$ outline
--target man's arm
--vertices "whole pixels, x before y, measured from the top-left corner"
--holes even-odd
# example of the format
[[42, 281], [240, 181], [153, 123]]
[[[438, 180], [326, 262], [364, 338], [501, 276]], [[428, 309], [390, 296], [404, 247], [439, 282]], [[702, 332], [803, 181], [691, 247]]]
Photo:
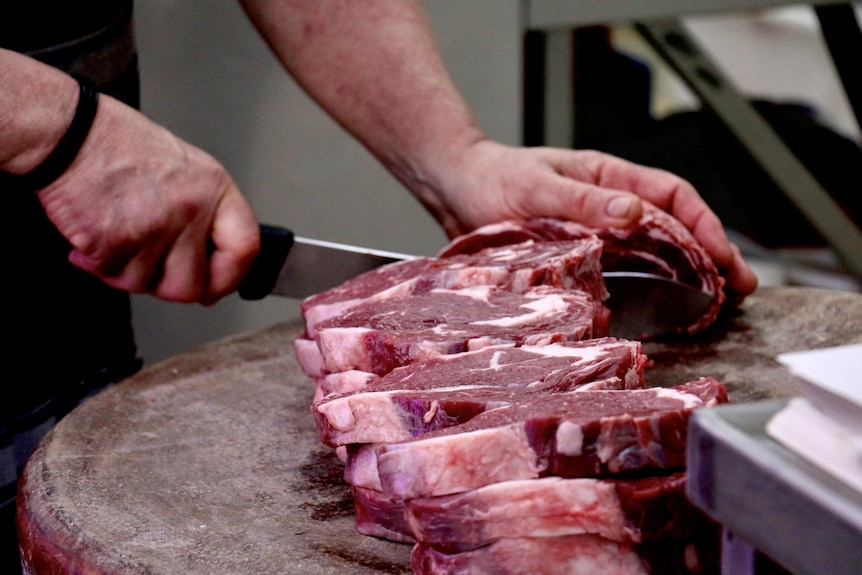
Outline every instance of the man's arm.
[[690, 184], [667, 172], [641, 166], [598, 152], [540, 148], [509, 147], [486, 139], [444, 67], [419, 2], [412, 0], [377, 0], [369, 3], [350, 0], [242, 0], [244, 8], [282, 63], [308, 93], [349, 132], [360, 140], [430, 211], [450, 236], [502, 219], [544, 216], [575, 220], [596, 227], [629, 225], [642, 214], [641, 197], [676, 216], [693, 232], [728, 278], [728, 287], [744, 295], [756, 288], [756, 278], [727, 239], [720, 222]]
[[[149, 293], [167, 300], [210, 303], [235, 289], [257, 252], [258, 231], [254, 215], [229, 175], [215, 159], [171, 134], [121, 102], [102, 95], [89, 133], [71, 165], [57, 180], [36, 192], [50, 219], [73, 246], [69, 261], [119, 289]], [[50, 154], [71, 122], [77, 105], [78, 89], [76, 81], [63, 73], [19, 54], [0, 48], [0, 170], [17, 175], [28, 173]]]
[[[0, 170], [15, 174], [23, 174], [38, 166], [58, 143], [75, 111], [78, 90], [77, 83], [70, 76], [50, 68], [38, 66], [27, 66], [24, 58], [3, 50], [0, 54], [0, 78], [4, 79], [0, 85], [0, 135]], [[22, 107], [22, 102], [30, 103]]]

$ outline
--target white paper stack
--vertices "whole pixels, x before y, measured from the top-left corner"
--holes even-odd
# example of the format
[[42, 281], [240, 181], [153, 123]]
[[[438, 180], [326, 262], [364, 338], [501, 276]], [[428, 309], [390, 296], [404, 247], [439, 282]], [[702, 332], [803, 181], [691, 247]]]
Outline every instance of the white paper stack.
[[793, 399], [769, 421], [766, 427], [767, 434], [784, 446], [862, 493], [862, 343], [825, 349], [779, 354], [778, 361], [787, 366], [798, 379], [801, 396]]

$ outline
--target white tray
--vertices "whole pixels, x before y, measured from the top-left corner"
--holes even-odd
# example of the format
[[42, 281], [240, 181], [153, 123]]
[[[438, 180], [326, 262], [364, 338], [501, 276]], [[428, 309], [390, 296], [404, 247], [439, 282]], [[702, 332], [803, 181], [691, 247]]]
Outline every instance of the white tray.
[[774, 413], [786, 405], [787, 400], [771, 400], [744, 404], [720, 406], [695, 412], [690, 423], [688, 442], [688, 495], [691, 500], [737, 536], [764, 553], [796, 575], [859, 575], [862, 571], [862, 495], [781, 446], [766, 435], [765, 426]]

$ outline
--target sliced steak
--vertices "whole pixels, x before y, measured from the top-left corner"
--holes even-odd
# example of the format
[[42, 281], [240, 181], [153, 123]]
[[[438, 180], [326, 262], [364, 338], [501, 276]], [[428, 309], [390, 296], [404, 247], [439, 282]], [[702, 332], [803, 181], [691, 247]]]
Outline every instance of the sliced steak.
[[499, 539], [511, 537], [551, 537], [575, 534], [594, 534], [614, 541], [640, 543], [690, 535], [711, 524], [704, 515], [689, 503], [685, 495], [685, 472], [627, 480], [583, 478], [566, 479], [557, 477], [501, 482], [463, 493], [438, 497], [412, 499], [403, 503], [409, 531], [413, 538], [431, 547], [449, 553], [464, 551], [487, 545]]
[[719, 534], [716, 528], [711, 527], [691, 536], [677, 539], [673, 538], [641, 545], [612, 541], [590, 534], [535, 538], [507, 538], [498, 540], [487, 546], [464, 552], [448, 554], [420, 543], [414, 546], [411, 558], [413, 574], [420, 575], [520, 575], [526, 573], [536, 575], [719, 575]]
[[530, 289], [520, 294], [489, 286], [476, 286], [457, 290], [433, 290], [426, 293], [368, 302], [355, 306], [335, 317], [316, 324], [316, 340], [324, 362], [325, 371], [331, 373], [353, 369], [383, 375], [398, 367], [437, 356], [463, 352], [499, 344], [542, 345], [560, 341], [574, 341], [607, 335], [607, 308], [584, 292], [562, 290], [543, 286]]
[[304, 374], [313, 379], [318, 379], [325, 376], [324, 361], [316, 342], [314, 340], [303, 337], [298, 337], [293, 340], [294, 353], [301, 368]]
[[727, 401], [725, 388], [711, 377], [675, 387], [617, 391], [579, 391], [551, 394], [537, 394], [510, 406], [481, 413], [465, 423], [429, 432], [409, 441], [381, 445], [375, 452], [381, 490], [389, 497], [399, 499], [435, 496], [461, 492], [502, 481], [535, 478], [543, 476], [578, 477], [616, 474], [643, 469], [671, 469], [684, 467], [687, 424], [691, 410]]
[[411, 560], [414, 575], [522, 575], [526, 573], [533, 575], [650, 575], [650, 570], [632, 544], [613, 541], [594, 535], [581, 535], [538, 538], [511, 538], [501, 539], [487, 546], [466, 552], [447, 554], [422, 544], [414, 545]]
[[643, 388], [643, 369], [647, 360], [641, 342], [609, 337], [576, 341], [555, 342], [547, 345], [492, 346], [460, 354], [438, 356], [423, 362], [398, 368], [366, 386], [364, 391], [411, 391], [459, 386], [527, 387], [539, 387], [554, 391], [567, 391], [574, 385], [616, 377], [626, 381], [625, 388]]
[[[326, 398], [315, 404], [313, 411], [322, 442], [333, 447], [359, 443], [394, 443], [411, 439], [433, 431], [463, 424], [482, 413], [512, 406], [530, 400], [530, 396], [548, 393], [554, 394], [559, 393], [538, 387], [524, 388], [464, 385], [445, 388], [408, 391], [361, 392], [354, 395]], [[622, 380], [615, 378], [596, 383], [602, 389], [624, 389]], [[579, 385], [573, 384], [573, 391], [578, 389]]]
[[352, 486], [354, 501], [356, 531], [362, 534], [398, 542], [415, 542], [406, 519], [404, 502], [392, 500], [379, 491], [360, 487]]
[[602, 338], [578, 342], [563, 342], [545, 346], [493, 347], [471, 352], [439, 357], [396, 369], [376, 381], [361, 376], [364, 372], [341, 372], [355, 373], [339, 384], [343, 388], [353, 387], [356, 392], [326, 396], [311, 407], [323, 443], [334, 446], [352, 443], [378, 443], [402, 441], [441, 427], [459, 424], [486, 410], [520, 401], [525, 395], [573, 390], [578, 388], [631, 389], [643, 387], [643, 367], [646, 362], [639, 342], [609, 338]]
[[381, 451], [386, 444], [378, 443], [367, 443], [363, 444], [349, 444], [344, 447], [345, 462], [344, 475], [344, 480], [352, 486], [382, 492], [383, 488], [379, 476], [377, 463]]
[[347, 394], [360, 391], [377, 382], [382, 378], [378, 375], [358, 370], [349, 370], [326, 375], [315, 379], [318, 391], [315, 402], [327, 396], [335, 394]]
[[623, 229], [615, 228], [589, 228], [573, 222], [542, 218], [521, 222], [504, 222], [487, 226], [455, 239], [437, 255], [444, 258], [473, 253], [491, 247], [527, 241], [544, 242], [598, 236], [603, 244], [601, 259], [603, 271], [639, 271], [676, 279], [684, 283], [698, 287], [714, 296], [712, 307], [698, 322], [686, 328], [691, 334], [714, 321], [725, 299], [723, 288], [725, 282], [708, 254], [683, 224], [666, 212], [646, 202], [643, 215], [636, 226]]
[[640, 543], [688, 536], [712, 524], [706, 516], [689, 503], [685, 495], [685, 472], [632, 479], [561, 478], [555, 477], [501, 482], [458, 494], [407, 500], [392, 500], [380, 491], [354, 486], [357, 530], [362, 533], [397, 541], [418, 541], [446, 553], [460, 552], [483, 546], [506, 537], [552, 537], [575, 534], [594, 534], [614, 541]]
[[316, 324], [361, 303], [418, 293], [424, 293], [433, 289], [457, 289], [479, 285], [494, 285], [518, 293], [539, 285], [546, 285], [567, 289], [585, 290], [600, 302], [608, 297], [601, 274], [601, 242], [595, 237], [583, 237], [556, 242], [528, 243], [516, 246], [506, 245], [448, 258], [419, 258], [390, 264], [358, 276], [337, 287], [308, 298], [302, 302], [301, 307], [308, 337], [314, 337]]

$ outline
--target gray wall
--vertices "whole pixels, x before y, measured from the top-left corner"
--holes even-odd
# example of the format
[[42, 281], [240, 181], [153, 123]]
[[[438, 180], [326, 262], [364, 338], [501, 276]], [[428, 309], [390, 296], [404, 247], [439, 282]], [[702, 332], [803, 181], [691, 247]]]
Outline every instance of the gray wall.
[[[444, 235], [416, 201], [358, 144], [316, 107], [281, 69], [236, 2], [214, 2], [207, 0], [137, 0], [135, 13], [142, 74], [142, 109], [146, 114], [190, 142], [210, 152], [226, 166], [252, 203], [260, 220], [286, 225], [301, 235], [410, 253], [431, 254], [445, 242]], [[517, 0], [432, 0], [425, 5], [445, 59], [459, 87], [475, 110], [480, 124], [491, 136], [509, 143], [519, 142], [520, 60]], [[165, 303], [146, 296], [133, 296], [133, 310], [140, 351], [146, 362], [154, 362], [199, 344], [237, 332], [257, 329], [297, 316], [297, 302], [274, 299], [251, 303], [232, 296], [212, 307]]]

